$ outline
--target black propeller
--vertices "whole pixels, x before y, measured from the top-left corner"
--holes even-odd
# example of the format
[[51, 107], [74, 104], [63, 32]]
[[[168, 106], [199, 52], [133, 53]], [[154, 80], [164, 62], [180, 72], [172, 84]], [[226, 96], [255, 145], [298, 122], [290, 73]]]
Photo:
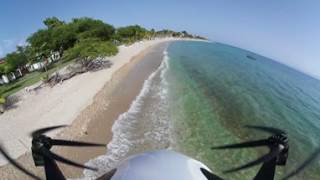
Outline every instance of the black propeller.
[[[72, 141], [68, 140], [54, 139], [49, 138], [50, 142], [51, 145], [66, 146], [75, 146], [80, 147], [84, 146], [88, 147], [93, 146], [106, 146], [105, 144], [89, 143], [88, 142]], [[29, 134], [33, 138], [38, 138], [45, 133], [59, 128], [67, 127], [67, 125], [58, 125], [60, 126], [56, 126], [48, 127], [36, 130]]]
[[92, 170], [96, 171], [97, 169], [93, 167], [86, 166], [70, 160], [56, 154], [50, 151], [51, 147], [56, 145], [58, 146], [62, 146], [83, 147], [104, 147], [107, 145], [103, 144], [91, 143], [78, 141], [74, 141], [58, 139], [53, 139], [42, 134], [59, 128], [66, 127], [65, 125], [59, 125], [61, 126], [56, 126], [48, 127], [36, 130], [31, 133], [32, 138], [33, 136], [32, 145], [32, 150], [35, 163], [38, 166], [42, 166], [44, 163], [43, 156], [49, 159], [58, 161], [62, 163], [66, 164], [80, 168], [83, 168]]
[[51, 143], [52, 145], [61, 146], [68, 146], [85, 147], [104, 147], [107, 145], [103, 144], [92, 143], [77, 141], [64, 140], [56, 139], [51, 139]]
[[[45, 166], [46, 174], [47, 175], [47, 171], [52, 177], [46, 177], [53, 180], [53, 178], [64, 179], [62, 174], [55, 162], [56, 161], [76, 167], [81, 168], [89, 169], [95, 171], [98, 169], [96, 168], [84, 165], [78, 163], [65, 158], [50, 151], [51, 147], [56, 145], [59, 146], [83, 147], [106, 147], [106, 145], [104, 144], [91, 143], [87, 142], [75, 141], [59, 139], [53, 139], [43, 134], [59, 128], [66, 127], [66, 125], [61, 125], [59, 126], [55, 126], [43, 128], [33, 131], [30, 135], [32, 138], [32, 155], [36, 166]], [[34, 179], [39, 180], [41, 179], [26, 169], [20, 164], [11, 158], [5, 150], [0, 146], [0, 153], [15, 167], [27, 175]], [[55, 178], [54, 175], [58, 175]]]
[[282, 179], [286, 180], [299, 173], [309, 165], [313, 163], [320, 155], [320, 148], [318, 148], [315, 152], [310, 155], [300, 166], [293, 171], [291, 172]]
[[65, 158], [54, 153], [50, 151], [44, 147], [43, 146], [40, 150], [41, 154], [47, 158], [52, 159], [50, 160], [55, 160], [60, 162], [66, 164], [80, 168], [91, 169], [89, 170], [97, 171], [97, 168], [95, 168], [88, 166], [83, 165], [76, 162], [74, 162]]
[[270, 133], [275, 135], [278, 134], [286, 134], [286, 132], [280, 129], [271, 127], [259, 126], [249, 125], [247, 125], [244, 127], [254, 129]]
[[256, 160], [250, 162], [246, 164], [239, 167], [235, 168], [225, 171], [225, 173], [229, 173], [234, 172], [251, 167], [257, 165], [261, 163], [267, 162], [273, 159], [274, 158], [276, 158], [280, 152], [280, 148], [274, 147], [276, 148], [271, 149], [271, 150], [268, 154], [264, 155]]
[[276, 159], [276, 165], [285, 165], [287, 159], [289, 146], [288, 145], [288, 140], [285, 132], [282, 130], [276, 128], [260, 126], [245, 126], [245, 127], [261, 131], [267, 132], [272, 134], [272, 136], [267, 139], [257, 140], [234, 144], [212, 147], [212, 149], [228, 149], [245, 148], [262, 147], [264, 146], [269, 148], [270, 152], [255, 160], [241, 166], [225, 171], [225, 173], [229, 173], [242, 170], [248, 168], [255, 166], [261, 163], [271, 162], [269, 161]]
[[53, 126], [39, 129], [34, 131], [30, 133], [30, 135], [32, 138], [36, 138], [36, 137], [41, 135], [47, 132], [60, 128], [67, 127], [67, 125], [60, 125], [56, 126]]
[[38, 180], [42, 179], [32, 173], [26, 169], [20, 164], [11, 158], [5, 150], [0, 146], [0, 152], [7, 161], [15, 167], [21, 171], [25, 174], [29, 176], [34, 179]]
[[254, 147], [265, 146], [269, 144], [269, 141], [264, 139], [262, 140], [250, 141], [241, 143], [226, 145], [214, 147], [211, 148], [214, 149], [227, 149], [244, 148], [249, 148]]

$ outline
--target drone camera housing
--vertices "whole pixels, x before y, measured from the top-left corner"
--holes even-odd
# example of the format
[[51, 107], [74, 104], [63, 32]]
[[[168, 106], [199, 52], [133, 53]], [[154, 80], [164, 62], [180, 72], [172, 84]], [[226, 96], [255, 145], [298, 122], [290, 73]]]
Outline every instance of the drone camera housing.
[[45, 163], [44, 160], [43, 156], [38, 154], [37, 151], [36, 153], [32, 147], [32, 155], [34, 162], [35, 166], [44, 166]]
[[284, 149], [283, 150], [280, 154], [277, 159], [277, 165], [283, 166], [286, 165], [287, 159], [288, 157], [289, 147], [287, 147]]

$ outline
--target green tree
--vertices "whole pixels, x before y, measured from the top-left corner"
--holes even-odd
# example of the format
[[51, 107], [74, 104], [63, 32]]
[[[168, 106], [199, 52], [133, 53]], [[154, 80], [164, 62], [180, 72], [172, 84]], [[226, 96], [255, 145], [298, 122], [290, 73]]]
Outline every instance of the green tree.
[[0, 73], [2, 74], [6, 74], [13, 71], [14, 70], [16, 70], [12, 67], [13, 66], [7, 63], [3, 63], [5, 64], [1, 64], [0, 67]]
[[138, 25], [133, 25], [131, 26], [121, 27], [117, 29], [116, 36], [117, 39], [122, 42], [127, 43], [131, 43], [135, 41], [140, 40], [146, 37], [148, 31], [144, 28]]
[[113, 26], [107, 24], [102, 21], [89, 18], [80, 18], [74, 19], [69, 23], [65, 23], [57, 18], [55, 17], [51, 17], [44, 20], [44, 24], [46, 25], [47, 29], [41, 29], [36, 32], [30, 36], [27, 40], [31, 47], [30, 54], [32, 61], [38, 61], [43, 59], [43, 57], [48, 57], [52, 51], [59, 51], [62, 53], [63, 51], [73, 47], [76, 43], [81, 41], [85, 39], [97, 39], [103, 41], [107, 41], [111, 39], [114, 35], [115, 30]]
[[7, 54], [7, 56], [5, 58], [5, 64], [7, 64], [8, 65], [7, 70], [12, 71], [13, 71], [18, 68], [23, 66], [28, 63], [28, 59], [24, 51], [23, 47], [18, 47], [18, 50], [15, 52]]
[[41, 29], [34, 33], [30, 36], [27, 38], [27, 42], [30, 44], [31, 48], [31, 54], [29, 55], [33, 56], [33, 58], [41, 56], [49, 56], [51, 51], [55, 51], [61, 49], [59, 48], [69, 47], [73, 46], [73, 45], [76, 40], [76, 36], [72, 30], [67, 24], [55, 17], [51, 17], [44, 20], [43, 23], [45, 24], [47, 28], [45, 29]]
[[75, 32], [75, 28], [69, 24], [65, 24], [57, 27], [52, 30], [52, 46], [51, 46], [53, 51], [58, 51], [62, 50], [62, 51], [67, 49], [73, 47], [77, 40], [77, 33]]
[[164, 29], [156, 32], [157, 36], [164, 37], [169, 37], [173, 36], [174, 32], [174, 31], [166, 29]]
[[16, 69], [21, 67], [28, 63], [28, 58], [25, 52], [25, 48], [20, 46], [18, 46], [17, 49], [17, 51], [7, 54], [5, 58], [5, 62], [3, 66], [2, 72], [5, 73], [7, 73], [16, 70]]
[[66, 24], [62, 21], [61, 21], [56, 17], [49, 17], [51, 18], [46, 18], [43, 22], [47, 27], [49, 29], [57, 27]]
[[65, 58], [69, 60], [77, 59], [80, 60], [90, 60], [94, 59], [98, 57], [112, 56], [116, 54], [117, 54], [118, 50], [116, 46], [110, 42], [102, 41], [95, 39], [85, 39], [76, 44], [73, 48], [68, 49], [65, 53]]
[[70, 24], [70, 26], [72, 26], [77, 34], [79, 40], [83, 39], [92, 38], [98, 38], [101, 40], [106, 41], [111, 39], [115, 32], [115, 28], [111, 25], [107, 24], [100, 20], [97, 20], [84, 17], [86, 18], [81, 18], [73, 19], [73, 20]]
[[43, 54], [47, 56], [48, 56], [51, 50], [54, 49], [54, 45], [52, 35], [52, 30], [44, 29], [40, 29], [27, 38], [27, 42], [31, 45], [32, 49], [32, 56], [38, 56], [39, 54]]

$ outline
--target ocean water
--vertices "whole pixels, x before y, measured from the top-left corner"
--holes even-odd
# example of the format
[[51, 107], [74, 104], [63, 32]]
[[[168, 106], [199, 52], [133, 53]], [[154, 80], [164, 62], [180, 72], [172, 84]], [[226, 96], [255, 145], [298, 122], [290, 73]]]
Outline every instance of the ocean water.
[[[113, 127], [113, 140], [109, 143], [106, 154], [90, 161], [86, 164], [96, 166], [102, 171], [96, 172], [84, 171], [86, 178], [96, 177], [115, 167], [123, 160], [129, 156], [146, 151], [167, 148], [183, 153], [203, 162], [217, 174], [228, 179], [252, 179], [260, 166], [231, 174], [222, 174], [223, 171], [250, 161], [267, 152], [266, 148], [238, 150], [212, 151], [210, 147], [219, 145], [269, 137], [267, 134], [242, 127], [248, 125], [261, 125], [277, 127], [286, 131], [289, 137], [290, 149], [288, 161], [286, 167], [277, 167], [277, 179], [279, 179], [296, 167], [315, 149], [320, 146], [320, 81], [299, 72], [265, 57], [241, 49], [218, 43], [180, 41], [171, 43], [163, 53], [163, 61], [159, 68], [152, 73], [145, 81], [142, 89], [128, 111], [118, 117]], [[320, 179], [320, 165], [318, 161], [308, 168], [302, 173], [291, 179]], [[249, 54], [252, 58], [247, 58]]]
[[[262, 56], [241, 49], [218, 43], [194, 42], [175, 42], [168, 48], [169, 66], [167, 77], [169, 84], [170, 115], [173, 127], [171, 133], [174, 140], [172, 144], [173, 148], [188, 155], [200, 160], [206, 164], [215, 172], [229, 179], [252, 179], [258, 169], [257, 168], [246, 170], [236, 173], [225, 175], [220, 172], [224, 170], [241, 165], [248, 161], [253, 160], [267, 151], [263, 148], [255, 150], [225, 150], [213, 151], [209, 147], [225, 144], [268, 137], [270, 135], [242, 127], [246, 125], [260, 125], [271, 126], [283, 129], [289, 134], [290, 151], [287, 166], [283, 168], [277, 168], [277, 178], [279, 178], [301, 163], [315, 148], [320, 146], [320, 81], [312, 78], [293, 69]], [[316, 163], [305, 171], [295, 178], [300, 179], [320, 179], [320, 163]], [[247, 55], [254, 57], [248, 59]]]

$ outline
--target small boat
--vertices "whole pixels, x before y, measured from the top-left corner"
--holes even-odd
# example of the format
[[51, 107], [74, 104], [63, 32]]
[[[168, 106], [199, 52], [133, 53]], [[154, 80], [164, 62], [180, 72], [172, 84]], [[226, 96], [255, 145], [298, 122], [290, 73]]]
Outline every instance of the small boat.
[[257, 59], [252, 56], [248, 55], [246, 56], [248, 59], [255, 60]]

